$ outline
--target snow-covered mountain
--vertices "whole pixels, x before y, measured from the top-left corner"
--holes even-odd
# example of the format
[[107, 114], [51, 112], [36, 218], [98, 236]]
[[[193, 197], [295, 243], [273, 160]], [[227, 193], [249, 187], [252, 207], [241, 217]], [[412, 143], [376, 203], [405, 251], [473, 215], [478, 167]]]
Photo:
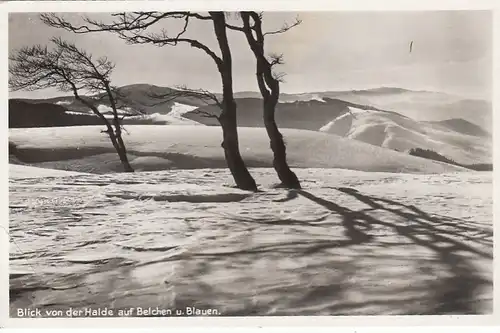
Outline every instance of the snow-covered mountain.
[[[348, 106], [363, 109], [374, 109], [373, 107], [344, 101], [339, 99], [325, 98], [320, 100], [314, 98], [305, 100], [285, 102], [278, 103], [276, 110], [276, 121], [281, 128], [290, 128], [311, 130], [316, 131], [333, 118], [348, 112]], [[262, 112], [262, 99], [254, 98], [240, 98], [236, 100], [237, 104], [237, 122], [239, 126], [246, 127], [264, 127]], [[194, 110], [186, 114], [185, 117], [207, 125], [218, 126], [219, 124], [215, 118], [208, 118]], [[215, 105], [208, 105], [198, 108], [205, 114], [220, 114], [220, 109]]]
[[320, 92], [315, 94], [323, 98], [335, 98], [354, 103], [369, 105], [381, 109], [389, 111], [394, 111], [418, 121], [441, 121], [456, 118], [460, 118], [477, 125], [484, 129], [488, 132], [492, 133], [492, 105], [491, 101], [466, 98], [450, 94], [440, 92], [424, 91], [416, 91], [398, 88], [381, 87], [376, 89], [358, 90], [334, 92]]
[[[416, 90], [412, 90], [394, 87], [382, 87], [370, 89], [337, 91], [323, 91], [304, 93], [290, 94], [282, 93], [279, 101], [288, 103], [330, 99], [337, 99], [356, 104], [367, 105], [371, 107], [388, 111], [393, 111], [412, 118], [419, 121], [441, 121], [455, 118], [462, 119], [477, 125], [491, 133], [492, 115], [492, 103], [488, 100], [472, 99], [441, 92]], [[258, 94], [251, 96], [247, 91], [245, 97], [261, 98]]]
[[[344, 137], [365, 142], [374, 145], [400, 151], [407, 151], [413, 148], [430, 149], [462, 164], [487, 163], [492, 163], [492, 145], [491, 138], [461, 133], [459, 128], [455, 128], [439, 123], [420, 122], [396, 113], [373, 110], [365, 110], [349, 107], [349, 112], [342, 115], [325, 124], [319, 131], [335, 134]], [[465, 121], [461, 121], [462, 129], [475, 128], [473, 124], [468, 127], [464, 126]]]

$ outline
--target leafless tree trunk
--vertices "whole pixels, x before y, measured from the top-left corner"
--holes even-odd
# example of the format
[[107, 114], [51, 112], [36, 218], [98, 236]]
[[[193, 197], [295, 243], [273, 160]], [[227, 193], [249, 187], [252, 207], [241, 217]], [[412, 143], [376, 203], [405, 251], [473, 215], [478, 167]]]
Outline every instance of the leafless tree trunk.
[[[263, 98], [263, 117], [266, 130], [270, 140], [270, 146], [273, 152], [273, 165], [281, 182], [284, 187], [296, 189], [300, 189], [301, 186], [297, 176], [288, 166], [286, 154], [286, 146], [282, 135], [279, 130], [275, 119], [276, 107], [279, 99], [280, 89], [280, 79], [273, 74], [273, 66], [281, 63], [283, 57], [279, 56], [273, 56], [271, 60], [266, 59], [264, 51], [264, 34], [262, 30], [262, 18], [257, 12], [241, 12], [240, 14], [243, 21], [243, 31], [246, 37], [248, 43], [256, 59], [256, 76], [260, 92]], [[287, 31], [291, 26], [288, 26], [279, 31], [273, 33], [279, 33]]]
[[118, 117], [114, 115], [113, 124], [100, 113], [96, 107], [79, 96], [77, 91], [74, 94], [75, 98], [91, 109], [94, 114], [101, 115], [101, 119], [106, 127], [106, 131], [102, 131], [109, 135], [110, 140], [118, 155], [125, 172], [135, 172], [129, 161], [127, 156], [127, 152], [125, 144], [122, 138], [121, 125]]
[[236, 114], [237, 106], [234, 98], [233, 89], [232, 66], [232, 58], [230, 49], [228, 43], [226, 28], [225, 16], [223, 12], [211, 12], [210, 14], [213, 20], [214, 29], [220, 48], [222, 56], [222, 61], [219, 67], [219, 71], [221, 75], [223, 92], [222, 111], [219, 119], [223, 132], [223, 139], [222, 146], [228, 166], [239, 188], [250, 190], [257, 190], [256, 184], [245, 165], [240, 153], [237, 128], [237, 118]]
[[122, 137], [122, 133], [120, 120], [118, 117], [118, 113], [115, 99], [111, 88], [108, 81], [105, 81], [104, 84], [106, 93], [109, 97], [110, 102], [113, 113], [114, 134], [111, 130], [109, 134], [115, 148], [119, 156], [121, 162], [126, 172], [134, 172], [134, 170], [130, 164], [129, 160], [128, 160], [126, 147]]

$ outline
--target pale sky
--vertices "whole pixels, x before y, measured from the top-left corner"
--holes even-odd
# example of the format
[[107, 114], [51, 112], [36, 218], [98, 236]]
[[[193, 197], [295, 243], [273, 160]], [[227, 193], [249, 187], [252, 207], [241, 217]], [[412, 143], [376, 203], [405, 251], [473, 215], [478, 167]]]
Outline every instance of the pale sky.
[[[280, 27], [284, 21], [292, 21], [298, 15], [304, 23], [284, 34], [266, 37], [266, 51], [284, 53], [286, 63], [278, 69], [287, 74], [281, 92], [303, 92], [358, 89], [385, 86], [448, 92], [474, 98], [490, 98], [492, 82], [492, 14], [486, 11], [398, 12], [338, 12], [264, 13], [264, 27], [270, 29]], [[9, 48], [11, 52], [19, 47], [47, 43], [52, 36], [62, 36], [97, 56], [106, 56], [117, 65], [112, 77], [114, 84], [119, 86], [136, 83], [147, 83], [162, 86], [186, 85], [192, 88], [203, 88], [217, 92], [221, 90], [219, 77], [214, 63], [203, 51], [184, 45], [173, 47], [158, 47], [147, 45], [129, 45], [112, 34], [104, 33], [78, 35], [48, 27], [39, 21], [37, 14], [16, 13], [9, 16]], [[255, 79], [255, 61], [242, 33], [230, 32], [230, 41], [233, 55], [234, 91], [258, 91]], [[190, 37], [196, 38], [217, 50], [212, 25], [208, 22], [193, 22], [188, 31]], [[40, 98], [61, 95], [58, 91], [12, 92], [10, 97]], [[64, 14], [77, 23], [79, 14]], [[178, 24], [163, 26], [174, 32]], [[109, 14], [98, 14], [98, 18], [106, 20]], [[413, 41], [413, 52], [409, 53], [409, 43]]]

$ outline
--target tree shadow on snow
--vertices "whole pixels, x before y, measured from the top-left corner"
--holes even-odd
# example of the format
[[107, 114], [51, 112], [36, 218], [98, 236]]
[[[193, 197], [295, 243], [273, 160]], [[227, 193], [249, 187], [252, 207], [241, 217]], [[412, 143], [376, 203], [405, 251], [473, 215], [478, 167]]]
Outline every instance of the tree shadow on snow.
[[[493, 259], [492, 253], [479, 250], [471, 244], [491, 245], [492, 231], [482, 229], [480, 235], [470, 236], [473, 232], [477, 234], [479, 228], [474, 228], [469, 221], [443, 216], [431, 215], [412, 205], [408, 205], [397, 201], [365, 194], [353, 189], [345, 188], [337, 188], [337, 190], [356, 199], [370, 207], [368, 210], [355, 211], [314, 195], [309, 192], [302, 190], [290, 192], [285, 200], [290, 200], [300, 195], [320, 205], [334, 213], [342, 216], [342, 225], [345, 229], [344, 234], [347, 238], [342, 245], [377, 244], [377, 237], [370, 235], [369, 231], [376, 227], [387, 227], [413, 244], [421, 246], [433, 252], [440, 265], [448, 271], [450, 277], [438, 278], [428, 286], [433, 290], [435, 306], [426, 313], [419, 314], [471, 314], [477, 312], [474, 302], [474, 296], [480, 288], [493, 284], [490, 279], [485, 279], [478, 274], [477, 270], [467, 257], [473, 256], [477, 258]], [[397, 221], [388, 221], [368, 215], [367, 211], [375, 212], [384, 210], [402, 218]], [[325, 249], [339, 246], [338, 242], [320, 244], [309, 249], [308, 255]]]

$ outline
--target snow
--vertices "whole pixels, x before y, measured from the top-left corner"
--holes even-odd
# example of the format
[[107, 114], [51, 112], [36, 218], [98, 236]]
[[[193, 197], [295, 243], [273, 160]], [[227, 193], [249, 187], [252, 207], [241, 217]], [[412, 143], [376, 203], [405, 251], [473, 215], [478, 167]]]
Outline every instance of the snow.
[[58, 101], [54, 104], [61, 105], [68, 105], [72, 104], [72, 102], [67, 100], [60, 100], [62, 101]]
[[176, 114], [172, 115], [171, 112], [167, 114], [164, 114], [156, 113], [146, 116], [146, 119], [150, 119], [156, 122], [165, 122], [167, 126], [168, 125], [187, 125], [204, 126], [204, 125], [200, 123], [190, 119], [182, 117], [180, 114]]
[[9, 164], [9, 179], [20, 179], [46, 177], [60, 177], [69, 176], [84, 175], [84, 173], [75, 172], [42, 168], [34, 167], [25, 165]]
[[180, 118], [178, 117], [182, 117], [184, 114], [194, 110], [198, 108], [199, 107], [184, 104], [176, 102], [175, 101], [169, 113], [170, 116]]
[[183, 115], [198, 108], [199, 107], [184, 104], [176, 102], [174, 102], [169, 113], [165, 115], [166, 114], [155, 113], [147, 116], [154, 121], [161, 122], [165, 122], [169, 125], [199, 125], [203, 126], [203, 124], [187, 118], [184, 118]]
[[365, 110], [349, 107], [350, 112], [342, 115], [333, 120], [321, 128], [320, 131], [334, 134], [379, 146], [400, 151], [407, 151], [412, 148], [430, 149], [439, 153], [460, 163], [468, 164], [479, 163], [491, 163], [492, 157], [492, 143], [485, 138], [466, 135], [453, 131], [445, 127], [434, 124], [419, 122], [393, 112], [384, 112], [372, 110]]
[[443, 93], [427, 91], [408, 91], [388, 93], [376, 93], [347, 91], [342, 93], [338, 93], [331, 96], [348, 102], [372, 106], [379, 109], [394, 111], [418, 121], [437, 121], [446, 120], [452, 118], [462, 118], [483, 128], [490, 130], [492, 121], [492, 114], [491, 103], [486, 100], [470, 100], [463, 96], [456, 96]]
[[290, 98], [286, 100], [281, 100], [278, 102], [283, 103], [289, 103], [302, 102], [313, 101], [317, 101], [321, 102], [326, 103], [326, 102], [322, 97], [317, 94], [298, 94], [295, 99], [291, 98]]
[[[66, 114], [72, 115], [76, 115], [81, 116], [81, 115], [86, 116], [91, 116], [98, 117], [92, 111], [86, 112], [69, 111], [65, 111]], [[98, 111], [100, 111], [106, 119], [110, 120], [114, 119], [114, 115], [109, 113], [110, 111], [111, 113], [111, 109], [107, 110], [108, 109], [104, 110], [103, 108], [98, 109]], [[121, 110], [118, 110], [118, 114], [120, 119], [122, 115], [125, 115], [130, 114], [125, 111]], [[132, 116], [127, 118], [140, 118], [144, 116]]]
[[[130, 116], [126, 119], [137, 119], [152, 120], [153, 122], [160, 123], [167, 125], [204, 125], [200, 123], [187, 118], [184, 118], [183, 115], [198, 108], [196, 107], [175, 102], [174, 103], [171, 110], [168, 114], [158, 113], [143, 115]], [[103, 105], [99, 105], [98, 108], [99, 111], [104, 114], [105, 118], [109, 119], [113, 119], [112, 110], [109, 106]], [[93, 113], [89, 113], [70, 111], [66, 111], [65, 114], [80, 115], [94, 115]], [[123, 109], [118, 109], [117, 111], [119, 115], [130, 115], [132, 111]]]
[[[282, 129], [286, 143], [289, 163], [294, 168], [337, 168], [378, 172], [435, 173], [467, 171], [462, 168], [443, 163], [436, 162], [334, 135], [312, 131], [292, 129]], [[188, 169], [211, 168], [225, 168], [224, 152], [221, 148], [222, 131], [220, 127], [204, 126], [192, 126], [132, 125], [125, 127], [124, 139], [132, 166], [139, 170], [151, 171], [175, 168]], [[9, 141], [16, 145], [17, 150], [37, 160], [33, 161], [32, 165], [73, 171], [104, 173], [120, 170], [120, 164], [108, 137], [101, 132], [102, 126], [9, 129]], [[269, 140], [264, 128], [240, 128], [240, 149], [248, 167], [272, 167], [272, 153], [269, 148]], [[140, 157], [140, 165], [135, 164], [135, 159]]]
[[70, 111], [66, 110], [65, 113], [65, 114], [74, 115], [83, 115], [87, 116], [90, 115], [94, 115], [94, 114], [90, 112], [88, 113], [84, 112]]
[[289, 191], [272, 187], [278, 180], [272, 169], [249, 169], [263, 190], [255, 194], [223, 185], [231, 182], [230, 172], [221, 169], [176, 170], [98, 175], [64, 173], [59, 177], [38, 178], [40, 170], [16, 167], [12, 169], [38, 173], [38, 177], [18, 179], [11, 174], [9, 190], [10, 226], [10, 302], [11, 316], [16, 317], [16, 308], [35, 307], [42, 309], [91, 307], [100, 308], [159, 307], [169, 309], [183, 309], [187, 306], [216, 309], [223, 315], [375, 315], [492, 313], [492, 173], [405, 174], [364, 172], [338, 169], [296, 169], [304, 187], [304, 191]]
[[[109, 106], [102, 104], [97, 106], [97, 108], [99, 112], [104, 113], [113, 113], [113, 109]], [[127, 115], [131, 114], [131, 112], [130, 110], [122, 109], [117, 109], [117, 114], [122, 115]]]

